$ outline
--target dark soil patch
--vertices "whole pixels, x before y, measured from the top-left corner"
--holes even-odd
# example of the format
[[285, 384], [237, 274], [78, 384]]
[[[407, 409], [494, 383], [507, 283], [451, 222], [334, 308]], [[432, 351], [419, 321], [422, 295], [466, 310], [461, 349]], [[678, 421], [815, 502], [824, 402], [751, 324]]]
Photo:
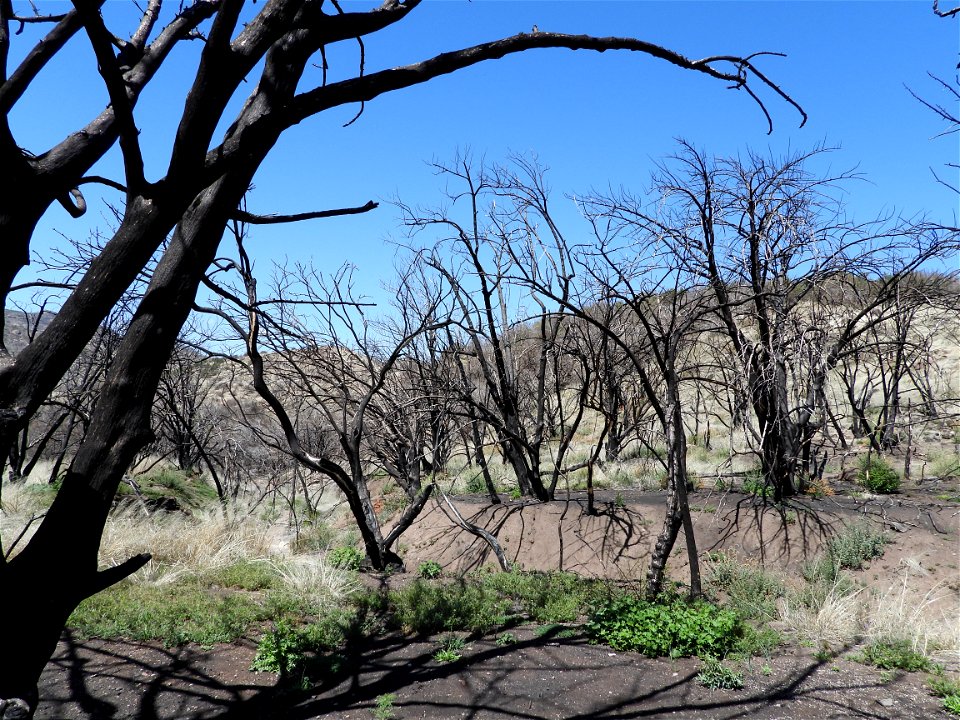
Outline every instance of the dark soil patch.
[[539, 638], [534, 628], [515, 629], [516, 642], [501, 648], [490, 637], [468, 642], [460, 661], [442, 665], [432, 658], [438, 646], [434, 640], [387, 636], [356, 650], [342, 671], [308, 692], [277, 687], [274, 677], [247, 671], [255, 649], [248, 643], [203, 650], [193, 647], [171, 650], [149, 645], [100, 641], [76, 642], [66, 635], [42, 679], [38, 719], [113, 718], [197, 719], [202, 718], [373, 718], [377, 696], [392, 693], [395, 718], [494, 720], [498, 718], [759, 718], [764, 719], [877, 718], [930, 720], [949, 717], [923, 687], [922, 675], [900, 674], [891, 677], [843, 658], [820, 661], [809, 650], [744, 663], [745, 687], [741, 690], [708, 690], [697, 683], [698, 659], [652, 659], [588, 644], [582, 638], [560, 639], [549, 634]]

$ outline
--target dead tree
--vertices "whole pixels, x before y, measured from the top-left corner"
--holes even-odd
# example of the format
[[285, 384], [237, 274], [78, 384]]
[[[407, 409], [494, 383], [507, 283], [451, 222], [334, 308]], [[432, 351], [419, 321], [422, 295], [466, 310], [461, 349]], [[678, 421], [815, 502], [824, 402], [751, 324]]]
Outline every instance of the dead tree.
[[[271, 298], [261, 299], [248, 255], [243, 246], [243, 227], [236, 223], [237, 259], [217, 259], [215, 278], [207, 284], [244, 315], [242, 320], [224, 306], [202, 309], [223, 319], [244, 342], [252, 385], [276, 419], [289, 452], [299, 464], [332, 480], [344, 495], [359, 530], [370, 566], [379, 571], [403, 561], [390, 549], [421, 511], [434, 489], [433, 483], [421, 487], [419, 476], [420, 456], [416, 438], [405, 438], [397, 418], [389, 409], [389, 388], [405, 370], [407, 349], [421, 333], [442, 328], [445, 322], [436, 320], [433, 312], [440, 300], [435, 298], [415, 316], [405, 315], [397, 327], [372, 322], [351, 290], [351, 269], [344, 268], [329, 279], [306, 267], [280, 275]], [[375, 462], [390, 457], [390, 471], [398, 475], [411, 501], [389, 532], [384, 535], [370, 491], [368, 475]], [[305, 442], [306, 431], [320, 426], [333, 442]], [[219, 278], [230, 271], [239, 275], [242, 291], [233, 291]], [[269, 363], [259, 348], [263, 342], [269, 349]]]
[[881, 220], [857, 225], [845, 219], [833, 189], [850, 176], [819, 178], [804, 167], [810, 157], [822, 151], [798, 154], [781, 161], [751, 153], [746, 160], [712, 158], [684, 142], [673, 167], [665, 167], [654, 177], [652, 195], [660, 201], [648, 208], [645, 198], [625, 194], [591, 201], [608, 216], [656, 235], [713, 296], [714, 314], [748, 390], [755, 423], [756, 451], [764, 478], [777, 501], [801, 491], [813, 441], [825, 424], [825, 388], [828, 375], [862, 335], [892, 317], [891, 301], [903, 282], [929, 261], [949, 255], [956, 248], [957, 236], [930, 225]]
[[[350, 12], [321, 0], [274, 0], [250, 6], [242, 0], [203, 0], [174, 4], [148, 0], [137, 27], [128, 36], [111, 29], [100, 0], [76, 0], [63, 16], [18, 16], [12, 0], [0, 0], [0, 160], [5, 182], [0, 198], [0, 232], [4, 245], [0, 269], [0, 297], [5, 302], [19, 272], [29, 260], [32, 235], [41, 216], [56, 203], [76, 217], [87, 211], [81, 187], [100, 182], [122, 195], [120, 222], [68, 295], [52, 323], [0, 373], [0, 456], [53, 390], [130, 285], [159, 249], [161, 256], [119, 346], [82, 444], [78, 448], [56, 499], [31, 541], [0, 568], [0, 585], [9, 589], [7, 611], [18, 620], [6, 629], [5, 644], [19, 660], [0, 677], [0, 698], [32, 712], [37, 700], [36, 683], [72, 610], [85, 598], [125, 578], [149, 560], [143, 555], [100, 572], [96, 561], [100, 537], [118, 485], [138, 451], [151, 440], [149, 415], [160, 377], [229, 221], [276, 222], [369, 211], [375, 204], [268, 218], [238, 209], [259, 167], [286, 130], [332, 108], [361, 103], [486, 61], [540, 48], [631, 51], [651, 56], [741, 89], [758, 82], [787, 97], [754, 68], [755, 56], [721, 56], [692, 60], [655, 44], [633, 38], [602, 38], [546, 32], [521, 34], [441, 54], [409, 65], [367, 73], [361, 60], [353, 77], [328, 82], [326, 54], [337, 43], [352, 43], [397, 24], [423, 4], [415, 0], [386, 0], [374, 10]], [[23, 148], [8, 122], [11, 113], [37, 98], [26, 90], [50, 66], [66, 43], [82, 35], [94, 54], [110, 103], [94, 119], [77, 119], [76, 131], [51, 148]], [[177, 45], [189, 39], [201, 42], [196, 71], [182, 106], [162, 177], [148, 180], [137, 122], [137, 101]], [[107, 178], [89, 174], [92, 167], [114, 146], [119, 146], [123, 176]], [[232, 123], [218, 136], [228, 104], [241, 88], [251, 88]]]

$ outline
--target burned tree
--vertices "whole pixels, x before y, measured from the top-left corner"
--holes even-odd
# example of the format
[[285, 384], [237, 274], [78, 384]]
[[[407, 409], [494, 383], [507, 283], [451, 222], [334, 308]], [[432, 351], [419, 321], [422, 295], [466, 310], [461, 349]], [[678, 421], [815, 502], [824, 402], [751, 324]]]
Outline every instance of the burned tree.
[[[361, 61], [354, 76], [328, 82], [324, 54], [337, 43], [355, 43], [397, 24], [422, 4], [415, 0], [389, 0], [369, 11], [344, 12], [339, 4], [313, 0], [273, 0], [250, 6], [242, 0], [196, 0], [171, 7], [160, 0], [148, 0], [133, 33], [123, 36], [111, 28], [98, 0], [76, 0], [68, 13], [47, 17], [20, 17], [14, 0], [0, 0], [0, 161], [6, 182], [0, 201], [0, 229], [5, 247], [0, 267], [0, 293], [5, 305], [15, 278], [28, 261], [33, 233], [41, 216], [56, 203], [77, 217], [87, 210], [81, 187], [98, 182], [119, 192], [122, 208], [119, 224], [77, 282], [50, 325], [0, 373], [0, 458], [52, 391], [129, 286], [159, 249], [162, 253], [143, 296], [133, 314], [102, 388], [83, 443], [77, 449], [58, 495], [34, 537], [18, 554], [0, 565], [0, 584], [9, 591], [8, 612], [18, 620], [6, 629], [5, 645], [19, 660], [0, 677], [0, 700], [16, 699], [16, 712], [36, 707], [36, 683], [71, 611], [85, 598], [137, 571], [149, 558], [141, 555], [101, 572], [96, 564], [100, 537], [118, 485], [138, 451], [151, 440], [149, 413], [159, 380], [228, 223], [233, 217], [252, 222], [304, 219], [368, 211], [374, 204], [269, 218], [238, 209], [260, 165], [286, 130], [332, 108], [363, 102], [490, 60], [540, 48], [631, 51], [663, 60], [741, 89], [754, 80], [771, 85], [747, 57], [726, 56], [692, 60], [655, 44], [633, 38], [601, 38], [546, 32], [521, 34], [446, 53], [401, 67], [367, 73]], [[94, 119], [77, 119], [77, 131], [50, 148], [23, 149], [10, 126], [10, 113], [32, 97], [25, 91], [50, 65], [67, 42], [81, 36], [94, 52], [109, 104]], [[187, 90], [161, 178], [147, 177], [136, 114], [139, 98], [178, 44], [189, 39], [201, 43], [192, 84]], [[116, 145], [124, 168], [120, 178], [89, 175], [92, 166]], [[230, 102], [242, 90], [249, 93], [222, 137], [217, 134]]]

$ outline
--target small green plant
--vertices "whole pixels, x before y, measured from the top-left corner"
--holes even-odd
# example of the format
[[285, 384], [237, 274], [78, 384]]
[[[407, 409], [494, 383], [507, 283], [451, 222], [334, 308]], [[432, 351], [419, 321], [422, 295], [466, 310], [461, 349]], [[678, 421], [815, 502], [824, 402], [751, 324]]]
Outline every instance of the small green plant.
[[608, 599], [593, 610], [586, 627], [591, 637], [618, 650], [635, 650], [651, 657], [672, 656], [724, 656], [733, 648], [743, 631], [742, 623], [734, 611], [721, 609], [709, 603], [701, 601], [691, 603], [678, 597], [654, 603], [637, 596], [625, 594]]
[[305, 521], [300, 528], [292, 545], [292, 549], [297, 553], [306, 553], [325, 552], [333, 544], [335, 533], [329, 525], [318, 519]]
[[512, 500], [518, 500], [522, 498], [522, 493], [519, 486], [515, 486], [510, 489], [509, 496]]
[[482, 584], [499, 595], [504, 596], [518, 606], [532, 619], [540, 623], [567, 623], [576, 621], [587, 611], [590, 605], [606, 596], [604, 585], [564, 572], [515, 572], [497, 573], [484, 579]]
[[909, 642], [904, 640], [895, 640], [891, 641], [876, 641], [866, 646], [857, 659], [862, 663], [874, 666], [882, 670], [904, 670], [910, 672], [929, 671], [933, 669], [934, 665], [925, 655], [915, 650]]
[[708, 655], [703, 658], [703, 664], [696, 678], [701, 685], [710, 689], [743, 689], [743, 673], [731, 669], [719, 659], [713, 656]]
[[900, 486], [900, 479], [898, 474], [881, 458], [868, 456], [861, 461], [858, 479], [859, 484], [871, 493], [880, 494], [887, 494], [896, 492]]
[[843, 569], [861, 569], [865, 562], [882, 555], [889, 538], [886, 534], [878, 530], [867, 521], [848, 525], [828, 542], [827, 549], [827, 555], [834, 564]]
[[428, 579], [435, 579], [440, 577], [442, 573], [442, 568], [438, 562], [430, 560], [420, 563], [418, 570], [418, 574], [421, 578]]
[[394, 705], [396, 698], [395, 694], [391, 693], [386, 693], [376, 697], [375, 702], [375, 706], [373, 713], [375, 720], [392, 720], [395, 716], [395, 709]]
[[434, 660], [439, 663], [448, 663], [455, 662], [461, 659], [463, 650], [465, 646], [464, 640], [460, 637], [455, 635], [445, 635], [440, 640], [440, 649], [435, 652], [433, 656]]
[[777, 618], [777, 599], [785, 594], [785, 584], [777, 577], [760, 568], [745, 563], [731, 553], [715, 552], [708, 555], [706, 582], [711, 589], [723, 592], [726, 596], [727, 606], [734, 610], [744, 619], [767, 621]]
[[534, 636], [538, 638], [544, 638], [549, 637], [553, 639], [570, 639], [576, 637], [577, 633], [576, 629], [568, 627], [558, 623], [549, 623], [538, 627], [534, 631]]
[[346, 570], [358, 571], [362, 565], [365, 556], [353, 546], [340, 546], [330, 551], [327, 556], [328, 562], [334, 566]]
[[481, 474], [474, 474], [467, 480], [466, 487], [466, 493], [474, 495], [479, 495], [486, 494], [487, 490], [486, 484]]
[[259, 643], [257, 652], [252, 662], [251, 669], [257, 672], [269, 672], [277, 674], [284, 678], [290, 677], [295, 671], [302, 667], [304, 660], [304, 643], [302, 635], [285, 620], [279, 620], [272, 630], [263, 635]]
[[747, 494], [764, 499], [771, 498], [774, 493], [773, 487], [766, 483], [761, 473], [758, 469], [749, 472], [745, 478], [742, 485], [742, 491]]
[[618, 509], [624, 509], [626, 505], [624, 499], [622, 492], [618, 491], [616, 494], [614, 501], [614, 507]]
[[502, 647], [508, 646], [512, 644], [516, 643], [517, 639], [513, 633], [509, 632], [503, 632], [497, 636], [495, 641], [497, 646]]
[[768, 664], [764, 664], [761, 668], [761, 674], [768, 677], [772, 675], [773, 671], [772, 667]]
[[943, 699], [943, 708], [954, 714], [960, 715], [960, 681], [956, 680], [952, 680], [945, 677], [941, 668], [936, 668], [934, 671], [935, 675], [928, 680], [928, 686], [934, 696]]

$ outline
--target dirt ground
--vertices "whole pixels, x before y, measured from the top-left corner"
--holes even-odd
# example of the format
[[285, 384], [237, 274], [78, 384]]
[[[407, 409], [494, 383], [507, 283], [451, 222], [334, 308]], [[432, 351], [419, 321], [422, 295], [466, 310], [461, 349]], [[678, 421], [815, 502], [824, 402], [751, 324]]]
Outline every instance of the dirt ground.
[[[701, 663], [697, 659], [655, 660], [590, 644], [580, 635], [563, 639], [530, 626], [513, 629], [517, 642], [500, 648], [491, 637], [470, 640], [460, 662], [439, 665], [433, 658], [437, 639], [386, 636], [355, 650], [342, 671], [307, 692], [278, 688], [274, 676], [248, 671], [255, 649], [253, 642], [203, 649], [192, 646], [171, 649], [127, 642], [78, 641], [66, 634], [41, 681], [38, 718], [375, 718], [376, 697], [392, 692], [394, 718], [532, 718], [640, 718], [644, 717], [800, 719], [829, 718], [949, 718], [923, 686], [923, 675], [899, 673], [892, 677], [847, 659], [846, 654], [821, 662], [810, 649], [790, 648], [769, 659], [754, 659], [744, 668], [746, 685], [739, 691], [705, 689], [694, 680]], [[885, 498], [830, 497], [802, 501], [784, 518], [738, 494], [697, 493], [691, 498], [701, 552], [722, 548], [758, 562], [762, 545], [765, 565], [790, 573], [817, 551], [827, 531], [864, 517], [884, 526], [893, 538], [883, 557], [857, 575], [861, 582], [879, 590], [898, 586], [907, 575], [913, 593], [938, 592], [943, 612], [956, 614], [960, 595], [960, 506], [937, 499], [945, 489], [932, 486]], [[496, 534], [513, 560], [527, 569], [565, 569], [586, 575], [626, 579], [642, 579], [651, 542], [660, 528], [664, 497], [623, 491], [619, 503], [613, 492], [601, 496], [598, 516], [583, 515], [583, 497], [542, 505], [509, 503], [493, 508], [461, 498], [455, 501], [463, 514]], [[409, 569], [426, 559], [438, 560], [448, 572], [465, 571], [493, 561], [487, 547], [454, 525], [438, 506], [432, 506], [400, 542]], [[686, 571], [681, 552], [671, 562], [674, 576], [681, 579]]]

